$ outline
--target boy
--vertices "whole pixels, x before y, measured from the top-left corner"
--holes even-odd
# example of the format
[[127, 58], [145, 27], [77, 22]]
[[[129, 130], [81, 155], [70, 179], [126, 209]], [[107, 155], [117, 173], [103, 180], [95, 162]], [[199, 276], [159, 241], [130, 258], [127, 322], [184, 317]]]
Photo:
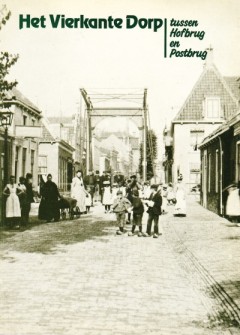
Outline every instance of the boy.
[[139, 228], [139, 231], [138, 236], [141, 237], [142, 235], [142, 219], [144, 211], [144, 206], [139, 196], [139, 194], [138, 190], [133, 190], [132, 204], [133, 208], [133, 216], [132, 227], [132, 231], [127, 235], [132, 236], [133, 236], [136, 226], [140, 227]]
[[122, 191], [119, 190], [117, 193], [117, 197], [114, 201], [113, 205], [112, 206], [113, 212], [117, 213], [116, 214], [116, 217], [119, 228], [119, 229], [117, 232], [118, 235], [122, 235], [124, 231], [125, 221], [125, 214], [127, 210], [131, 207], [131, 203], [130, 202], [127, 198], [123, 197], [123, 195]]
[[[159, 232], [158, 222], [159, 220], [159, 215], [161, 215], [162, 198], [161, 193], [157, 191], [158, 189], [158, 185], [151, 185], [152, 192], [147, 203], [148, 208], [147, 213], [149, 214], [147, 224], [147, 228], [146, 232], [143, 236], [147, 237], [151, 236], [151, 231], [152, 221], [154, 221], [154, 233], [153, 238], [158, 238]], [[161, 232], [160, 235], [162, 234]]]

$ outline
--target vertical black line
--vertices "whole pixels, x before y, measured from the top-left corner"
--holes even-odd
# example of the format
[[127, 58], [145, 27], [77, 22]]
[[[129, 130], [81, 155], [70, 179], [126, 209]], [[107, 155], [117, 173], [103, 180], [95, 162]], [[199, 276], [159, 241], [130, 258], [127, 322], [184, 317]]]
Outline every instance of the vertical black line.
[[164, 57], [167, 58], [167, 20], [165, 17], [164, 22]]

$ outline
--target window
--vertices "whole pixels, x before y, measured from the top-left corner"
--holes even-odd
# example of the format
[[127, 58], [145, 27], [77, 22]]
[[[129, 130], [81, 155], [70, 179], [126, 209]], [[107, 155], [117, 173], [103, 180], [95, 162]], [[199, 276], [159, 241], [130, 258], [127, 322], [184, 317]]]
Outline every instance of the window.
[[22, 176], [25, 176], [26, 170], [26, 162], [27, 150], [28, 149], [24, 148], [22, 150]]
[[15, 175], [17, 181], [18, 179], [18, 166], [19, 152], [19, 148], [20, 147], [16, 146], [15, 153]]
[[35, 158], [34, 160], [35, 156], [35, 151], [33, 150], [31, 150], [31, 173], [33, 176], [34, 172], [34, 162]]
[[206, 98], [206, 117], [212, 119], [220, 118], [220, 112], [221, 108], [220, 103], [220, 98], [216, 97], [212, 97], [210, 98]]
[[211, 190], [211, 154], [209, 154], [208, 165], [208, 192], [212, 191]]
[[25, 115], [23, 115], [23, 124], [24, 126], [27, 125], [27, 116]]
[[47, 156], [40, 155], [39, 157], [38, 155], [38, 160], [39, 174], [47, 174]]
[[33, 119], [32, 120], [32, 126], [35, 126], [35, 121], [37, 120]]
[[215, 192], [218, 193], [219, 183], [219, 152], [220, 151], [216, 150], [215, 155]]
[[189, 164], [190, 176], [190, 191], [191, 191], [193, 187], [199, 185], [200, 183], [200, 163], [196, 162], [193, 162]]
[[236, 149], [236, 180], [239, 181], [240, 179], [240, 141], [238, 141], [236, 145], [237, 146]]
[[203, 141], [204, 135], [204, 130], [191, 130], [190, 133], [190, 145], [193, 150], [193, 151], [197, 151], [198, 149], [199, 144]]

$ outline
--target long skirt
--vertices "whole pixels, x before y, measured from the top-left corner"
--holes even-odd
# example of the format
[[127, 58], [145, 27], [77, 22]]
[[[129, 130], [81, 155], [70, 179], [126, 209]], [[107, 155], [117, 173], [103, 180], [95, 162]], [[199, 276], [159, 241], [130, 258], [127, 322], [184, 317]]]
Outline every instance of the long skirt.
[[84, 213], [86, 210], [86, 195], [84, 191], [80, 191], [82, 192], [76, 196], [78, 197], [75, 197], [77, 201], [77, 206], [78, 206], [81, 213]]
[[16, 217], [20, 218], [21, 216], [20, 202], [18, 197], [16, 194], [12, 193], [7, 197], [6, 204], [6, 218], [12, 218]]
[[240, 216], [240, 202], [239, 189], [237, 189], [230, 191], [230, 192], [227, 199], [226, 206], [226, 215], [232, 217], [236, 216]]
[[178, 190], [176, 193], [176, 204], [174, 208], [174, 215], [186, 215], [186, 204], [185, 195], [183, 191], [182, 190]]
[[53, 219], [55, 220], [55, 221], [60, 219], [60, 211], [59, 207], [58, 200], [49, 200], [42, 199], [40, 203], [39, 208], [38, 218], [42, 220], [46, 220], [49, 221]]

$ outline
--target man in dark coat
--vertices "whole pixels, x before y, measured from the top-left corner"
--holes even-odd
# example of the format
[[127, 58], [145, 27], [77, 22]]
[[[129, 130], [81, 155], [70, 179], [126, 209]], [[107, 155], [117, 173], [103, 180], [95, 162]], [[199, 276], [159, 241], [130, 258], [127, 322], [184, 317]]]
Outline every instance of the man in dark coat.
[[47, 178], [47, 182], [44, 185], [42, 191], [42, 197], [41, 204], [43, 201], [44, 205], [42, 209], [43, 213], [42, 214], [42, 219], [46, 219], [48, 221], [46, 222], [51, 222], [52, 218], [55, 221], [59, 221], [60, 217], [60, 212], [59, 208], [58, 199], [62, 197], [59, 193], [57, 186], [52, 180], [52, 175], [48, 174]]
[[162, 197], [159, 191], [157, 191], [158, 187], [158, 185], [151, 185], [152, 192], [147, 203], [148, 207], [147, 213], [148, 213], [147, 229], [145, 234], [143, 235], [146, 237], [151, 236], [151, 233], [152, 221], [154, 221], [154, 233], [153, 237], [158, 239], [159, 233], [159, 226], [158, 228], [159, 216], [161, 215]]
[[[137, 181], [137, 177], [136, 175], [132, 175], [128, 181], [127, 180], [127, 185], [126, 190], [127, 198], [132, 204], [132, 200], [133, 196], [132, 195], [134, 190], [138, 191], [141, 187], [141, 186]], [[128, 218], [126, 223], [129, 224], [131, 223], [131, 213], [128, 213]]]

